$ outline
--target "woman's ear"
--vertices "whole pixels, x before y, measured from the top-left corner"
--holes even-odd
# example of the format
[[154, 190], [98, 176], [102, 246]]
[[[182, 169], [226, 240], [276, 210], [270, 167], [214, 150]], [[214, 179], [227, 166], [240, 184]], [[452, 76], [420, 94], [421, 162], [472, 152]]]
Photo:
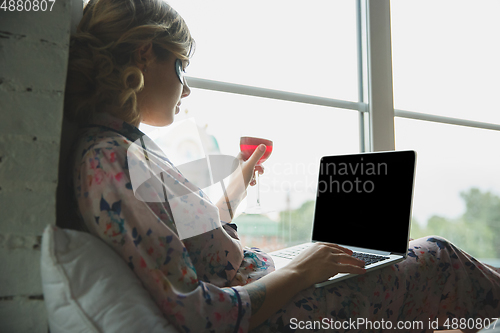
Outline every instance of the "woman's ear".
[[139, 49], [138, 48], [134, 54], [134, 60], [138, 68], [142, 71], [153, 61], [155, 57], [153, 49], [152, 44], [150, 41], [149, 43], [143, 44]]

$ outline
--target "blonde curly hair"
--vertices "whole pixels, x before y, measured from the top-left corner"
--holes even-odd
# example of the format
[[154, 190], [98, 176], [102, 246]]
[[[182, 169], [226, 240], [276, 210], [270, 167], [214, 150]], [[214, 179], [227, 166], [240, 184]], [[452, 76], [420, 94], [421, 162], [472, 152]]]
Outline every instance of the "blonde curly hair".
[[166, 60], [171, 54], [184, 61], [188, 61], [194, 51], [194, 41], [185, 22], [179, 14], [163, 0], [90, 0], [84, 8], [83, 16], [75, 35], [71, 36], [64, 106], [65, 114], [70, 120], [80, 123], [85, 123], [97, 112], [107, 111], [129, 123], [136, 124], [140, 119], [140, 111], [137, 104], [137, 94], [144, 86], [144, 77], [137, 64], [149, 65], [139, 55], [138, 50], [147, 43], [152, 43], [154, 54], [159, 61]]

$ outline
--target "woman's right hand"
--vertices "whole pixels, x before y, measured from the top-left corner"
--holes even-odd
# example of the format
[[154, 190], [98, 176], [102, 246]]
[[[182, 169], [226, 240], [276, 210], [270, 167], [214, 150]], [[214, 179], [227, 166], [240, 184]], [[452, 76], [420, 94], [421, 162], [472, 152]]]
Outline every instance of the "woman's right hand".
[[351, 256], [353, 252], [336, 244], [323, 243], [315, 243], [304, 250], [287, 265], [281, 269], [266, 275], [260, 279], [244, 286], [247, 291], [251, 301], [251, 306], [250, 329], [257, 327], [287, 303], [294, 296], [301, 291], [309, 287], [315, 283], [326, 281], [330, 277], [339, 273], [346, 273], [363, 274], [365, 271], [364, 267], [364, 262]]
[[352, 256], [352, 251], [348, 249], [335, 244], [327, 243], [314, 243], [304, 250], [291, 261], [286, 267], [293, 270], [297, 274], [303, 278], [299, 280], [303, 282], [303, 289], [307, 288], [316, 283], [322, 282], [339, 273], [345, 273], [362, 274], [366, 272], [363, 261]]
[[238, 154], [237, 158], [240, 162], [245, 188], [247, 188], [249, 184], [252, 186], [256, 184], [254, 175], [256, 171], [260, 173], [258, 174], [263, 174], [264, 170], [262, 166], [258, 165], [257, 164], [259, 160], [264, 154], [266, 150], [266, 146], [264, 144], [260, 144], [257, 148], [247, 160], [243, 161], [243, 156], [241, 152]]

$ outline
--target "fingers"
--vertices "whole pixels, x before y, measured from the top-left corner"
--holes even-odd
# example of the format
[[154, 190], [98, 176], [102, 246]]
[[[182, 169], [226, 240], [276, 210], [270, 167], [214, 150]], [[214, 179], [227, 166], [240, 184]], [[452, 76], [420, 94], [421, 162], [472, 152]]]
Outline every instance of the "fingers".
[[332, 255], [335, 269], [337, 273], [343, 273], [362, 274], [366, 273], [366, 269], [364, 268], [365, 262], [348, 254], [344, 253], [337, 253]]
[[252, 154], [248, 160], [248, 162], [250, 162], [255, 168], [255, 166], [259, 160], [264, 154], [266, 150], [266, 146], [264, 144], [260, 144], [255, 150]]
[[320, 242], [316, 244], [318, 244], [328, 246], [328, 247], [337, 249], [341, 251], [350, 255], [354, 254], [353, 253], [353, 251], [349, 249], [336, 244], [330, 243], [326, 243]]
[[252, 174], [252, 177], [249, 183], [250, 186], [252, 186], [256, 185], [257, 181], [256, 180], [256, 171], [255, 168]]
[[353, 265], [345, 264], [336, 264], [336, 268], [338, 273], [345, 273], [358, 274], [362, 274], [366, 273], [366, 269], [365, 268]]
[[332, 253], [333, 259], [334, 261], [339, 264], [344, 264], [353, 265], [358, 267], [362, 267], [366, 266], [364, 261], [347, 254], [343, 253], [334, 253], [333, 255]]
[[236, 158], [240, 164], [243, 162], [243, 155], [241, 151], [237, 154]]
[[326, 243], [314, 243], [296, 256], [290, 265], [300, 273], [304, 274], [305, 280], [307, 285], [324, 281], [340, 273], [363, 274], [367, 271], [364, 268], [365, 262], [352, 256], [352, 251], [336, 244]]
[[[320, 244], [330, 251], [333, 261], [339, 265], [343, 265], [355, 267], [358, 272], [357, 274], [361, 274], [365, 272], [364, 268], [365, 264], [363, 260], [353, 257], [352, 254], [353, 252], [347, 248], [336, 244], [324, 243]], [[362, 270], [358, 270], [358, 268], [363, 268]]]
[[256, 167], [255, 165], [253, 176], [252, 174], [252, 178], [249, 184], [251, 186], [255, 186], [257, 183], [256, 178], [256, 174], [258, 171], [259, 175], [262, 175], [264, 172], [264, 167], [261, 165], [257, 165]]
[[[260, 144], [255, 150], [252, 154], [242, 165], [242, 170], [245, 184], [253, 185], [252, 186], [256, 184], [255, 177], [256, 179], [255, 173], [258, 169], [256, 166], [259, 160], [264, 154], [266, 150], [266, 146], [264, 144]], [[241, 157], [241, 154], [237, 156]]]

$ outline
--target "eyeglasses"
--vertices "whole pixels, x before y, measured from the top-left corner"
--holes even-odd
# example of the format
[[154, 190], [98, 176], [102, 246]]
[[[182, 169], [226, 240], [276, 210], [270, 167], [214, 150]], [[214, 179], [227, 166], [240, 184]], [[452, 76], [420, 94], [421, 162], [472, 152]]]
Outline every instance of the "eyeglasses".
[[180, 59], [176, 59], [175, 63], [175, 67], [176, 73], [182, 85], [183, 84], [184, 86], [184, 78], [185, 72], [183, 68], [183, 64], [181, 60]]

